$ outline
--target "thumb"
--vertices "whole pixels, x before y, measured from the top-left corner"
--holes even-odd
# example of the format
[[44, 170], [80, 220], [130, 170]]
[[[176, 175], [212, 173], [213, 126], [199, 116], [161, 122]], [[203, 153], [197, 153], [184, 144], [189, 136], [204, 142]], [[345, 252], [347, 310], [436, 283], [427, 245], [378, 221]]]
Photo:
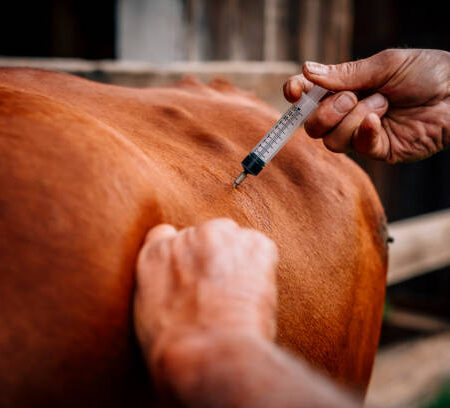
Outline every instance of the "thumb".
[[327, 89], [335, 91], [348, 90], [357, 90], [378, 89], [387, 83], [405, 61], [406, 56], [403, 50], [385, 50], [368, 58], [335, 65], [324, 65], [314, 62], [305, 62], [303, 69], [304, 76], [309, 80]]

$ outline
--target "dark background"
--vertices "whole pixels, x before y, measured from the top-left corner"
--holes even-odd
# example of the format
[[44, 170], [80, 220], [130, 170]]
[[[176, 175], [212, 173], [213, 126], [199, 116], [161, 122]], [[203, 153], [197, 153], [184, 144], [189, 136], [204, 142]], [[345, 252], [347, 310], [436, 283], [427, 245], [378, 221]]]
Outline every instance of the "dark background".
[[38, 1], [3, 1], [0, 7], [0, 56], [53, 57], [64, 57], [94, 59], [115, 59], [115, 9], [116, 5], [114, 0], [40, 0]]
[[[425, 2], [417, 0], [385, 0], [369, 1], [354, 1], [355, 11], [353, 46], [353, 58], [363, 58], [387, 48], [430, 48], [450, 51], [450, 24], [447, 11], [449, 3], [445, 1], [433, 1]], [[388, 216], [389, 222], [450, 207], [450, 151], [445, 151], [427, 160], [416, 163], [391, 166], [379, 163], [369, 163], [365, 161], [360, 161], [361, 165], [369, 170], [379, 191]]]

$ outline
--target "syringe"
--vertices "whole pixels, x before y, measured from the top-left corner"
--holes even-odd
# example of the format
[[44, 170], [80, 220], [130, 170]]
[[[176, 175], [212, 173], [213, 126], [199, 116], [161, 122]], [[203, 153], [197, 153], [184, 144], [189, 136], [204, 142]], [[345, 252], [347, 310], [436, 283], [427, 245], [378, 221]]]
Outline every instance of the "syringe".
[[318, 107], [318, 101], [329, 91], [315, 84], [312, 89], [307, 93], [303, 93], [302, 98], [291, 106], [245, 158], [241, 163], [244, 170], [236, 179], [233, 185], [235, 188], [242, 183], [248, 174], [254, 175], [258, 175], [265, 165], [268, 164], [279, 151], [287, 142], [299, 126], [303, 124], [311, 113]]

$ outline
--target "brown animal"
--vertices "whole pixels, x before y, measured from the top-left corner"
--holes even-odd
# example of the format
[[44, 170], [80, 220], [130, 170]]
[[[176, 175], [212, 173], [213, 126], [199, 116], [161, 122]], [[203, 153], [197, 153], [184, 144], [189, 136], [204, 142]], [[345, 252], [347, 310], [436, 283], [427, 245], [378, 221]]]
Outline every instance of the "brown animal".
[[312, 140], [301, 130], [258, 177], [250, 177], [237, 191], [230, 186], [240, 170], [240, 161], [280, 115], [260, 100], [219, 80], [207, 86], [189, 79], [170, 88], [134, 89], [95, 83], [65, 74], [27, 69], [1, 69], [0, 76], [0, 406], [13, 407], [40, 406], [130, 406], [151, 399], [148, 382], [133, 335], [131, 305], [136, 256], [148, 228], [165, 221], [181, 228], [215, 217], [232, 217], [238, 224], [261, 230], [277, 243], [279, 249], [278, 284], [279, 288], [278, 343], [303, 357], [337, 381], [364, 392], [369, 380], [380, 331], [387, 257], [383, 209], [367, 176], [348, 158], [327, 151], [320, 141]]

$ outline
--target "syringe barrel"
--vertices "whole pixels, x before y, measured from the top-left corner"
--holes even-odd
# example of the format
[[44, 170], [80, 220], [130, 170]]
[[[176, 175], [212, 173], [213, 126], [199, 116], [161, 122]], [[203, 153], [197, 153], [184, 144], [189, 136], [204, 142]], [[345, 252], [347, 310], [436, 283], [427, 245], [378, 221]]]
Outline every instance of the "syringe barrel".
[[300, 126], [305, 122], [308, 117], [318, 106], [317, 102], [306, 94], [304, 93], [299, 101], [291, 106], [288, 110], [254, 148], [251, 153], [255, 154], [264, 164], [268, 164], [273, 158], [292, 136], [299, 126]]
[[307, 94], [304, 93], [299, 101], [291, 106], [245, 158], [241, 163], [244, 171], [236, 180], [234, 186], [237, 187], [243, 180], [247, 174], [257, 175], [264, 167], [279, 151], [287, 142], [299, 126], [303, 124], [311, 113], [318, 107], [318, 103], [321, 99], [329, 91], [315, 84]]

